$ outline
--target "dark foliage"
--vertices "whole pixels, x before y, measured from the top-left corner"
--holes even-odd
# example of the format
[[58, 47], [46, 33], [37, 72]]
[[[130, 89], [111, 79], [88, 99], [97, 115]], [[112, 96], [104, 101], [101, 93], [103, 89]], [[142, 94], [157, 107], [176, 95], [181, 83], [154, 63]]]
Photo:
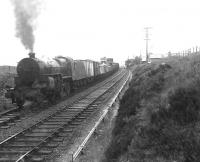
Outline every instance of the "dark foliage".
[[129, 88], [124, 95], [121, 101], [120, 102], [120, 107], [118, 111], [118, 115], [116, 119], [115, 126], [112, 133], [113, 137], [113, 138], [105, 154], [107, 161], [108, 162], [112, 161], [113, 159], [117, 159], [117, 158], [128, 150], [128, 146], [130, 146], [131, 142], [135, 135], [136, 129], [135, 125], [134, 117], [137, 113], [137, 109], [138, 111], [141, 107], [141, 101], [145, 98], [149, 98], [153, 97], [155, 93], [161, 91], [164, 84], [164, 78], [162, 74], [167, 71], [169, 67], [164, 65], [160, 66], [155, 66], [151, 67], [144, 65], [141, 68], [137, 69], [133, 72], [133, 78], [129, 85], [130, 86]]
[[180, 124], [187, 124], [193, 122], [197, 122], [197, 121], [199, 118], [200, 100], [200, 92], [198, 88], [191, 85], [191, 87], [181, 87], [176, 89], [175, 92], [170, 95], [169, 96], [169, 101], [170, 107], [168, 111], [170, 117], [172, 117], [172, 119]]
[[[158, 111], [156, 111], [150, 115], [150, 121], [147, 125], [143, 126], [134, 138], [138, 139], [132, 142], [131, 149], [132, 158], [138, 157], [139, 161], [143, 161], [147, 155], [144, 154], [145, 150], [151, 150], [151, 156], [158, 157], [156, 156], [163, 157], [166, 159], [171, 159], [175, 160], [179, 162], [200, 162], [200, 140], [199, 133], [200, 129], [198, 124], [199, 122], [200, 90], [196, 87], [194, 83], [190, 83], [190, 84], [184, 87], [182, 86], [178, 87], [173, 91], [168, 93], [168, 107], [164, 106], [159, 107]], [[133, 150], [138, 149], [137, 155]]]

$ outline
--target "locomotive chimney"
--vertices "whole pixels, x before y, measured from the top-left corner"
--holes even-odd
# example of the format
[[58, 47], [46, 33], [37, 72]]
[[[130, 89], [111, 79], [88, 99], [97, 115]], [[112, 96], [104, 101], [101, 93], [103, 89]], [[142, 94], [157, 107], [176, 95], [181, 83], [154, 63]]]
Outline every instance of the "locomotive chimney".
[[34, 52], [30, 52], [29, 55], [30, 58], [35, 58], [35, 53]]

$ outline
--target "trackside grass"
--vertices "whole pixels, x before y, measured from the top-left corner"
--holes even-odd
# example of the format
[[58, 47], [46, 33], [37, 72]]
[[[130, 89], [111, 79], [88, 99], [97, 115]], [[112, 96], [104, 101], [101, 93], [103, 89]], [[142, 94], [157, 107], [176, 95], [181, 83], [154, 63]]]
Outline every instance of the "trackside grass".
[[120, 102], [120, 107], [112, 134], [112, 140], [105, 154], [106, 158], [105, 162], [112, 162], [127, 160], [134, 162], [169, 162], [173, 161], [180, 162], [200, 162], [200, 119], [199, 115], [200, 109], [200, 55], [194, 55], [186, 57], [172, 57], [161, 60], [166, 64], [151, 64], [139, 65], [133, 72], [133, 78], [130, 83], [130, 87], [126, 92]]

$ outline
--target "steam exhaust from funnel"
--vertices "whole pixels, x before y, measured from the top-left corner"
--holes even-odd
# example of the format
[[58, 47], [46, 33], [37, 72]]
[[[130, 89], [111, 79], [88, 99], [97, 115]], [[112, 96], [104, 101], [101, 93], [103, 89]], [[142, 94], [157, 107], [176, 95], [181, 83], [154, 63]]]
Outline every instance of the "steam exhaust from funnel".
[[21, 41], [25, 48], [29, 50], [31, 52], [33, 52], [35, 40], [34, 34], [35, 26], [35, 21], [39, 14], [39, 7], [40, 5], [39, 0], [11, 0], [12, 3], [14, 7], [14, 11], [16, 19], [16, 37], [20, 38]]

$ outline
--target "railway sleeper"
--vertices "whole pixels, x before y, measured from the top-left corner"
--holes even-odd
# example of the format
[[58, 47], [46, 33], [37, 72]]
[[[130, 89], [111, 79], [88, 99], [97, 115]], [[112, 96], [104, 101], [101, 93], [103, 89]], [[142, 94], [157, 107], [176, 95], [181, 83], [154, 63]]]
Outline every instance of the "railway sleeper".
[[8, 117], [2, 117], [4, 118], [0, 118], [0, 121], [4, 122], [5, 121], [12, 119]]
[[77, 125], [71, 125], [67, 126], [67, 129], [73, 129], [77, 127]]
[[67, 108], [69, 109], [64, 110], [65, 112], [68, 111], [66, 112], [71, 111], [79, 111], [83, 108], [85, 107], [81, 106], [77, 107], [79, 106], [74, 106], [72, 107]]
[[66, 121], [55, 120], [53, 121], [48, 121], [42, 124], [49, 125], [61, 125], [66, 123]]
[[17, 124], [13, 121], [10, 122], [6, 124], [9, 126], [11, 126]]
[[0, 158], [2, 154], [3, 155], [6, 154], [7, 155], [16, 154], [20, 155], [18, 154], [24, 154], [28, 151], [26, 150], [8, 150], [4, 151], [0, 151]]
[[[84, 107], [82, 103], [81, 105], [79, 105], [75, 104], [70, 106], [66, 109], [64, 110], [72, 110], [70, 109], [78, 110], [83, 107]], [[88, 105], [86, 104], [84, 104], [84, 105]]]
[[31, 155], [31, 157], [29, 157], [30, 161], [33, 162], [44, 162], [44, 160], [45, 160], [43, 156], [40, 156], [36, 154], [37, 155]]
[[61, 132], [57, 135], [59, 135], [59, 137], [65, 137], [69, 136], [72, 132]]
[[30, 137], [45, 137], [51, 134], [49, 133], [51, 132], [33, 132], [26, 134], [23, 136]]
[[80, 123], [83, 122], [84, 119], [87, 119], [85, 118], [81, 118], [80, 117], [76, 118], [72, 123], [75, 122], [79, 123], [78, 122]]
[[67, 128], [63, 128], [62, 131], [63, 132], [70, 133], [74, 130], [71, 128], [65, 127]]
[[83, 104], [84, 105], [90, 103], [94, 101], [94, 99], [91, 100], [79, 101], [79, 104]]
[[21, 142], [30, 142], [30, 141], [38, 143], [39, 142], [43, 141], [45, 138], [43, 137], [36, 137], [38, 138], [32, 137], [26, 137], [24, 138], [20, 138], [16, 139], [16, 141]]
[[16, 145], [12, 144], [10, 144], [5, 146], [0, 150], [17, 150], [15, 149], [20, 150], [30, 150], [31, 148], [36, 146], [37, 145], [27, 144], [20, 144]]
[[70, 113], [56, 115], [56, 116], [52, 118], [70, 118], [72, 116], [76, 115], [78, 113], [76, 112], [71, 113], [73, 112], [68, 112]]
[[78, 111], [76, 112], [66, 112], [66, 114], [61, 115], [59, 114], [54, 117], [55, 118], [70, 118], [76, 115], [82, 111]]
[[98, 105], [102, 103], [101, 101], [96, 101], [94, 104], [98, 106]]
[[82, 121], [81, 122], [77, 121], [73, 121], [73, 122], [69, 124], [73, 126], [75, 125], [76, 126], [80, 125]]
[[90, 107], [97, 107], [98, 105], [95, 101], [95, 104], [90, 105]]
[[39, 150], [37, 150], [36, 154], [43, 155], [47, 155], [53, 152], [53, 150], [52, 149], [48, 147], [43, 147], [43, 145], [40, 149], [39, 147]]
[[58, 125], [42, 125], [37, 128], [47, 129], [50, 128], [52, 129], [53, 128], [57, 129], [55, 128], [58, 128]]
[[85, 117], [86, 119], [90, 114], [91, 116], [91, 114], [93, 111], [89, 112], [83, 112], [85, 113], [81, 114], [81, 117]]
[[10, 127], [11, 126], [6, 125], [2, 125], [1, 127], [0, 125], [0, 129], [6, 129]]
[[91, 106], [87, 108], [88, 109], [84, 111], [92, 111], [97, 108], [97, 106], [93, 107]]
[[12, 148], [17, 147], [34, 147], [38, 144], [36, 142], [32, 141], [24, 141], [26, 142], [22, 141], [16, 141], [18, 142], [13, 142], [10, 144], [5, 145], [4, 147], [14, 147]]
[[48, 141], [50, 142], [44, 144], [45, 147], [54, 148], [58, 146], [59, 144], [59, 142], [57, 142], [50, 140], [52, 141]]
[[7, 116], [10, 117], [20, 116], [20, 114], [18, 113], [11, 113], [3, 116]]
[[72, 107], [67, 109], [66, 109], [61, 112], [63, 113], [75, 113], [80, 111], [83, 107]]
[[83, 108], [79, 109], [70, 109], [62, 111], [62, 113], [56, 115], [59, 115], [63, 114], [68, 115], [75, 114], [81, 111], [82, 109]]
[[85, 114], [89, 114], [93, 112], [94, 110], [95, 109], [90, 109], [92, 108], [86, 110], [80, 115]]
[[89, 103], [79, 104], [80, 103], [75, 104], [72, 106], [70, 106], [70, 108], [74, 108], [72, 107], [79, 108], [86, 107], [87, 105], [91, 103], [92, 102], [87, 102]]
[[41, 133], [44, 132], [42, 133], [46, 132], [49, 133], [47, 132], [51, 132], [55, 130], [55, 129], [48, 128], [50, 129], [48, 129], [38, 128], [33, 130], [31, 131], [35, 133], [39, 132], [37, 133]]
[[2, 118], [0, 119], [1, 123], [6, 123], [11, 122], [17, 119], [19, 119], [19, 117], [15, 117], [17, 116], [13, 117], [8, 117]]
[[78, 119], [78, 120], [82, 120], [82, 121], [87, 118], [83, 116], [79, 116]]
[[0, 148], [0, 153], [1, 155], [1, 151], [15, 151], [13, 150], [17, 151], [15, 150], [19, 151], [23, 151], [26, 150], [27, 151], [31, 149], [33, 147], [27, 146], [22, 146], [24, 147], [20, 146], [14, 147], [11, 145], [10, 147], [9, 145], [7, 146], [2, 147], [4, 148]]
[[16, 161], [19, 156], [15, 156], [17, 155], [13, 156], [15, 155], [7, 157], [1, 157], [0, 155], [0, 162], [16, 162]]
[[[70, 116], [64, 116], [66, 117], [62, 116], [64, 117], [60, 116], [62, 117], [57, 116], [50, 118], [53, 119], [62, 119], [63, 120], [70, 119], [77, 114], [74, 114]], [[50, 119], [49, 118], [49, 120], [50, 120]]]
[[58, 137], [58, 136], [54, 138], [50, 141], [57, 142], [62, 142], [63, 140], [63, 138], [62, 137]]
[[0, 118], [0, 121], [4, 122], [18, 119], [21, 117], [17, 116], [5, 116], [2, 118]]
[[73, 115], [65, 117], [57, 117], [57, 116], [49, 119], [48, 121], [54, 121], [52, 122], [57, 121], [68, 121], [72, 119], [73, 117], [77, 115], [78, 114], [73, 114]]

